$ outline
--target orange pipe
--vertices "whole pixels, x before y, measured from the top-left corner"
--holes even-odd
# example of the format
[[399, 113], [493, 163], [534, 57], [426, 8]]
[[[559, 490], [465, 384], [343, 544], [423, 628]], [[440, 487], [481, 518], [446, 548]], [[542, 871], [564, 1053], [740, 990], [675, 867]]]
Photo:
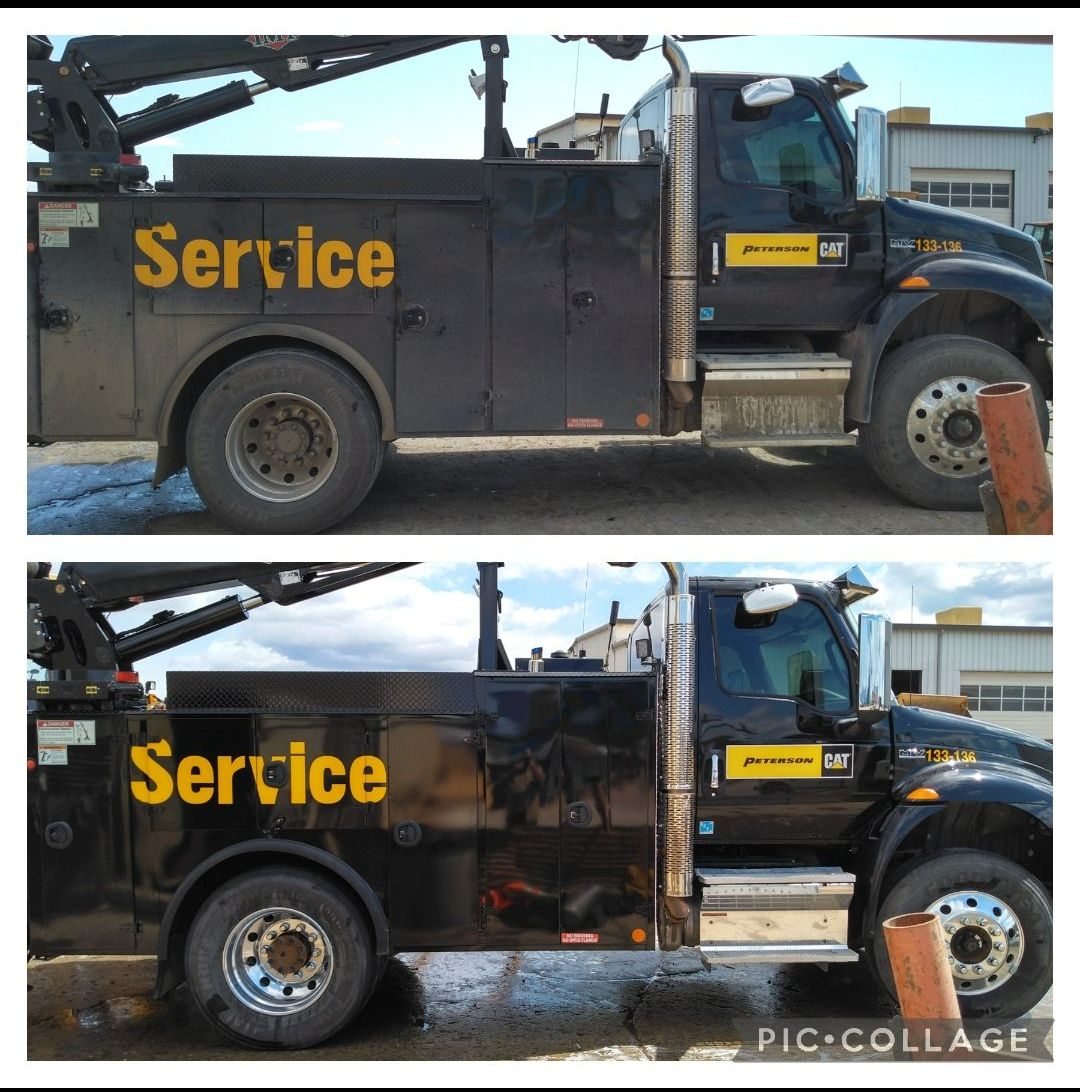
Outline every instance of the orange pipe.
[[882, 926], [903, 1020], [921, 1021], [960, 1020], [960, 1012], [952, 975], [947, 959], [947, 946], [944, 932], [936, 915], [928, 913], [912, 913], [887, 919]]
[[994, 487], [1000, 506], [1006, 534], [1053, 534], [1053, 509], [1052, 486], [1042, 438], [1029, 383], [1006, 382], [986, 386], [976, 392], [977, 407], [986, 440]]

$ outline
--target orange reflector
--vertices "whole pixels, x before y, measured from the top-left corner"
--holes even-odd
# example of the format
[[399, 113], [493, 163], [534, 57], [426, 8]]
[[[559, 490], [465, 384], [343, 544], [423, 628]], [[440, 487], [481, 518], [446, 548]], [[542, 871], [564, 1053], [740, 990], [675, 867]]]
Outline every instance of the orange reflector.
[[27, 767], [28, 771], [32, 771], [36, 769], [36, 761], [33, 759], [27, 759]]
[[902, 289], [906, 289], [927, 288], [931, 287], [929, 280], [921, 276], [910, 276], [901, 281], [898, 286]]
[[27, 245], [28, 253], [33, 253], [36, 249], [36, 245], [33, 241], [28, 241]]
[[139, 676], [137, 672], [123, 671], [117, 671], [115, 674], [115, 681], [121, 683], [139, 683]]
[[647, 935], [645, 930], [641, 928], [635, 928], [632, 932], [631, 936], [633, 941], [636, 943], [640, 943], [645, 941]]
[[915, 802], [926, 801], [935, 801], [940, 799], [939, 793], [934, 789], [925, 787], [921, 787], [913, 790], [908, 793], [904, 799]]
[[646, 413], [639, 413], [636, 417], [636, 423], [638, 427], [643, 428], [649, 427], [651, 420], [650, 415]]

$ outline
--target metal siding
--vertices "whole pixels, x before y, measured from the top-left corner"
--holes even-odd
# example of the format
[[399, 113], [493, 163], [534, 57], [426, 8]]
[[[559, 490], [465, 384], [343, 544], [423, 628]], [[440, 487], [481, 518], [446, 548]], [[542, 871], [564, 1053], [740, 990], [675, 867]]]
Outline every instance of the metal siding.
[[[893, 670], [922, 670], [925, 693], [959, 693], [960, 672], [1053, 672], [1053, 630], [1006, 629], [898, 624], [894, 630], [892, 665]], [[938, 633], [941, 637], [940, 679], [938, 675]]]
[[1012, 171], [1014, 176], [1013, 212], [1014, 226], [1021, 227], [1025, 222], [1052, 219], [1052, 212], [1048, 207], [1049, 174], [1053, 166], [1053, 135], [1037, 135], [1037, 130], [995, 131], [921, 128], [893, 125], [889, 127], [889, 175], [891, 188], [909, 190], [912, 165], [935, 169], [976, 169]]

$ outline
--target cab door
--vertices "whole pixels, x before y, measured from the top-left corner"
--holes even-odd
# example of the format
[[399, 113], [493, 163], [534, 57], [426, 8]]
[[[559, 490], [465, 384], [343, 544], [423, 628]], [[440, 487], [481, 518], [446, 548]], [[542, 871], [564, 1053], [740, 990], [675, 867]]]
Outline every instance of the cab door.
[[889, 733], [887, 720], [870, 729], [859, 728], [856, 713], [857, 675], [852, 637], [839, 624], [830, 604], [805, 597], [788, 609], [765, 615], [749, 615], [742, 606], [741, 593], [698, 593], [699, 645], [707, 652], [698, 659], [699, 710], [698, 799], [699, 841], [726, 844], [847, 841], [889, 793]]
[[881, 208], [857, 209], [854, 194], [854, 139], [840, 115], [842, 107], [826, 105], [797, 80], [794, 98], [769, 107], [746, 108], [739, 93], [751, 76], [704, 81], [699, 91], [699, 219], [701, 239], [700, 329], [843, 329], [852, 327], [864, 309], [880, 294], [883, 275]]

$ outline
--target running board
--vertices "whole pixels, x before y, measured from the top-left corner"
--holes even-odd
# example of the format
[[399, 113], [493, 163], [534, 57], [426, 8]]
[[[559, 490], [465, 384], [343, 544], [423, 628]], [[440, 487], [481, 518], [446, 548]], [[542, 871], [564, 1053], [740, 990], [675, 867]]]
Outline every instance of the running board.
[[697, 359], [704, 376], [701, 420], [703, 445], [715, 448], [817, 446], [847, 446], [856, 443], [856, 436], [845, 431], [844, 398], [850, 376], [851, 362], [833, 353], [727, 353], [700, 353]]
[[705, 962], [773, 963], [796, 962], [851, 962], [859, 958], [848, 946], [848, 909], [854, 890], [855, 876], [838, 867], [787, 867], [769, 868], [700, 868], [696, 873], [700, 903], [699, 945]]
[[842, 944], [779, 945], [700, 945], [701, 959], [708, 964], [731, 963], [827, 963], [856, 962], [859, 954]]

